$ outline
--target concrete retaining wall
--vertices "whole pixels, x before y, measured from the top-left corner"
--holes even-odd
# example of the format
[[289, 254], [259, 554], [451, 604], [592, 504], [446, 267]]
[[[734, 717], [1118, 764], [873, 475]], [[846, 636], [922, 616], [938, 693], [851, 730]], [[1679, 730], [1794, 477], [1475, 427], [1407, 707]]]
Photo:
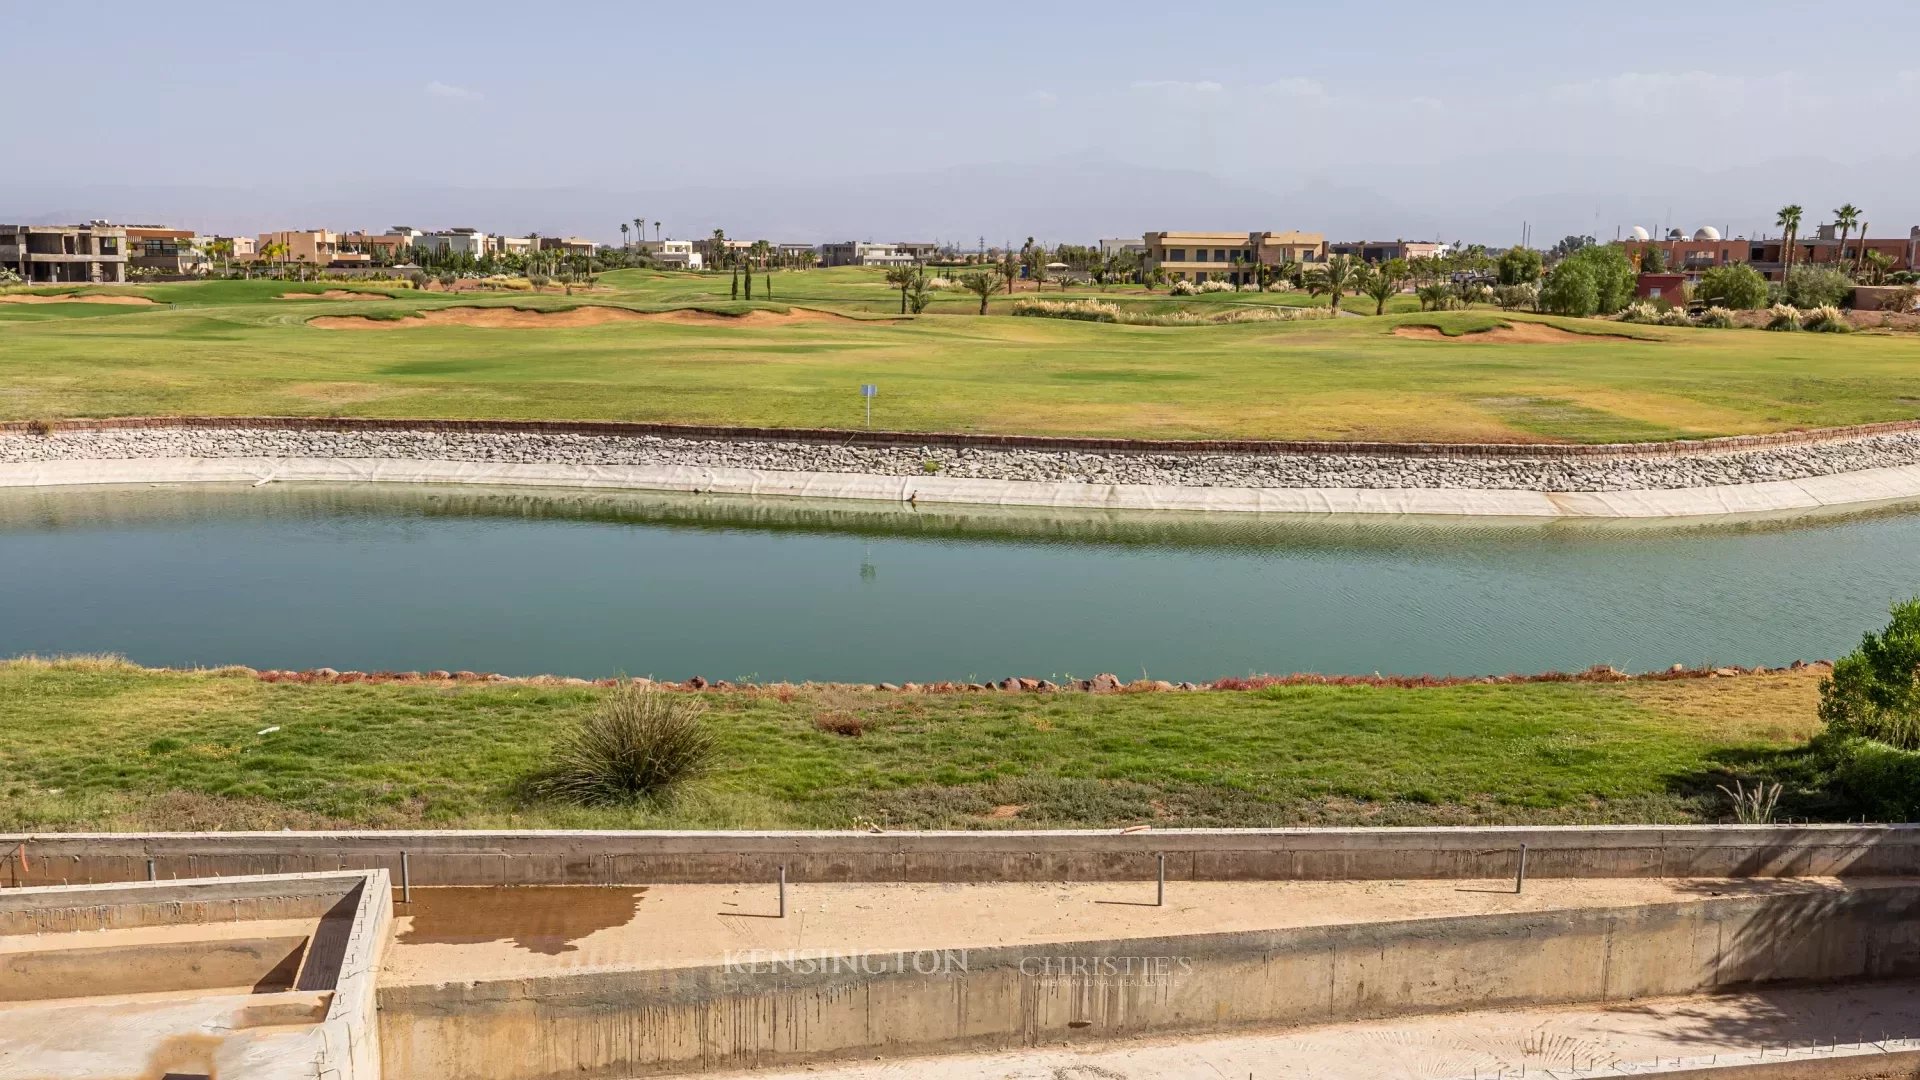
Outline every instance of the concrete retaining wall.
[[883, 962], [884, 972], [736, 966], [647, 972], [604, 972], [491, 982], [388, 988], [380, 992], [382, 1063], [393, 1080], [433, 1080], [452, 1075], [482, 1080], [624, 1076], [786, 1064], [846, 1056], [888, 1056], [1029, 1046], [1038, 1043], [1321, 1023], [1417, 1013], [1678, 996], [1771, 982], [1920, 976], [1920, 889], [1902, 885], [1859, 890], [1702, 900], [1672, 904], [972, 950]]
[[1666, 489], [1565, 492], [1460, 488], [1259, 488], [976, 479], [666, 465], [542, 464], [354, 458], [244, 458], [239, 457], [45, 461], [0, 464], [0, 488], [143, 483], [259, 483], [280, 482], [451, 484], [658, 491], [819, 499], [1085, 509], [1230, 513], [1372, 514], [1537, 518], [1653, 519], [1758, 514], [1859, 506], [1920, 498], [1920, 465], [1905, 465], [1789, 480]]
[[195, 877], [384, 868], [397, 879], [404, 851], [413, 883], [422, 885], [770, 882], [783, 864], [795, 882], [1145, 881], [1155, 875], [1155, 854], [1166, 854], [1168, 875], [1176, 880], [1486, 879], [1514, 875], [1521, 844], [1527, 845], [1530, 877], [1920, 876], [1920, 826], [1651, 826], [1112, 831], [844, 832], [502, 832], [458, 831], [0, 835], [0, 883], [19, 885], [145, 880], [150, 858], [158, 877]]

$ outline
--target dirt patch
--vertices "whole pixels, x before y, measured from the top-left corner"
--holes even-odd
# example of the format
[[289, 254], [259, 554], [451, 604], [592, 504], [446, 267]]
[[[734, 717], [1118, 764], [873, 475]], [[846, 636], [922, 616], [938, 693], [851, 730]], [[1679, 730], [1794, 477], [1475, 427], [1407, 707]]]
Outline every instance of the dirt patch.
[[388, 294], [381, 292], [348, 290], [342, 289], [330, 289], [318, 292], [302, 292], [282, 294], [276, 299], [285, 300], [330, 300], [353, 299], [389, 299]]
[[439, 325], [505, 329], [579, 328], [618, 322], [662, 322], [738, 326], [861, 320], [826, 312], [798, 309], [787, 312], [754, 311], [741, 315], [727, 315], [690, 309], [650, 313], [603, 306], [586, 306], [551, 312], [505, 307], [463, 307], [429, 310], [412, 317], [393, 319], [375, 319], [362, 316], [322, 316], [307, 320], [307, 325], [323, 329], [372, 330], [393, 330]]
[[1569, 331], [1545, 324], [1526, 322], [1515, 322], [1484, 330], [1468, 331], [1450, 337], [1434, 326], [1406, 325], [1394, 327], [1393, 336], [1423, 340], [1456, 343], [1548, 343], [1593, 342], [1599, 340], [1647, 340], [1620, 334], [1588, 334]]
[[69, 294], [0, 294], [0, 303], [29, 304], [80, 303], [118, 305], [151, 306], [157, 303], [146, 297], [133, 295]]

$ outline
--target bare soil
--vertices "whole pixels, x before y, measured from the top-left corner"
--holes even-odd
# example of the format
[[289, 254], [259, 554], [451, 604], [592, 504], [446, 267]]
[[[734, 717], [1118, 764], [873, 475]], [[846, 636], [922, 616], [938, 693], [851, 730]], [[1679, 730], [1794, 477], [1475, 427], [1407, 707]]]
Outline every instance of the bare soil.
[[0, 303], [27, 304], [76, 303], [150, 306], [156, 302], [146, 297], [133, 295], [71, 294], [6, 294], [0, 296]]
[[505, 307], [460, 307], [425, 311], [414, 317], [397, 319], [374, 319], [362, 316], [321, 316], [308, 320], [307, 325], [323, 329], [370, 330], [394, 330], [440, 325], [501, 329], [542, 329], [587, 327], [619, 322], [662, 322], [736, 326], [845, 321], [861, 321], [830, 313], [796, 308], [784, 313], [757, 310], [740, 315], [727, 315], [690, 309], [651, 313], [604, 306], [587, 306], [551, 312]]
[[1399, 337], [1454, 343], [1504, 343], [1527, 344], [1587, 342], [1603, 339], [1641, 340], [1622, 335], [1606, 335], [1577, 333], [1544, 324], [1527, 322], [1516, 322], [1481, 331], [1471, 331], [1452, 337], [1433, 326], [1407, 325], [1395, 327], [1392, 333]]
[[276, 299], [287, 300], [328, 300], [351, 299], [385, 299], [389, 298], [385, 293], [369, 291], [338, 289], [330, 289], [319, 292], [301, 292], [282, 294]]

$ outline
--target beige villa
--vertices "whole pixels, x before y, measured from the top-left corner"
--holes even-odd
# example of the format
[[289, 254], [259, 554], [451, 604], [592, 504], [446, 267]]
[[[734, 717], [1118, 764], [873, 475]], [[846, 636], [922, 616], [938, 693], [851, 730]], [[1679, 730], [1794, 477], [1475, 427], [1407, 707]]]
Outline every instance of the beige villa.
[[1169, 281], [1188, 280], [1196, 283], [1221, 279], [1237, 285], [1256, 281], [1255, 265], [1278, 266], [1289, 262], [1311, 264], [1326, 260], [1326, 243], [1323, 234], [1296, 231], [1239, 233], [1221, 232], [1146, 232], [1144, 238], [1146, 269], [1162, 271]]

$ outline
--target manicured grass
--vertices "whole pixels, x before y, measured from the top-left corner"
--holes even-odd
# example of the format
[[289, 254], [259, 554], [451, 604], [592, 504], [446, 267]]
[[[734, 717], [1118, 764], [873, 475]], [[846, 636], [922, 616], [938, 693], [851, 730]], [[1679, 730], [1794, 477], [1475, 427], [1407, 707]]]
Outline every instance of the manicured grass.
[[[550, 310], [590, 302], [654, 311], [691, 306], [734, 312], [729, 276], [616, 271], [590, 296], [395, 294], [393, 298], [287, 301], [280, 294], [323, 287], [260, 280], [162, 285], [133, 290], [163, 303], [153, 308], [76, 304], [0, 305], [0, 419], [188, 413], [594, 419], [784, 426], [860, 427], [860, 383], [878, 383], [874, 425], [894, 429], [1113, 436], [1585, 442], [1709, 436], [1920, 417], [1920, 336], [1877, 333], [1830, 335], [1635, 327], [1479, 311], [1219, 326], [1149, 327], [976, 315], [973, 296], [945, 292], [927, 316], [890, 320], [899, 298], [874, 271], [837, 269], [772, 276], [775, 310], [793, 304], [862, 315], [862, 319], [732, 325], [680, 322], [622, 322], [577, 329], [490, 329], [429, 324], [386, 332], [315, 329], [306, 320], [328, 313], [394, 318], [437, 306], [500, 305]], [[1217, 294], [1177, 300], [1125, 286], [1100, 293], [1123, 303], [1214, 310], [1229, 303], [1318, 304], [1298, 294]], [[1590, 336], [1547, 342], [1492, 342], [1463, 332], [1526, 319], [1549, 322]], [[1395, 325], [1434, 325], [1461, 336], [1440, 342], [1394, 336]], [[1348, 297], [1349, 309], [1371, 311], [1371, 301]]]
[[[260, 682], [247, 673], [152, 671], [110, 660], [0, 662], [1, 828], [276, 828], [284, 826], [865, 827], [1161, 826], [1717, 820], [1724, 808], [1712, 784], [1792, 752], [1812, 733], [1816, 676], [1806, 673], [1665, 682], [1474, 685], [1448, 688], [1284, 687], [1251, 692], [921, 695], [820, 687], [776, 687], [704, 693], [722, 747], [717, 770], [666, 806], [588, 811], [530, 800], [524, 781], [542, 767], [560, 726], [594, 706], [597, 688], [530, 684], [317, 684]], [[859, 736], [829, 734], [814, 726], [818, 717], [855, 718]]]

